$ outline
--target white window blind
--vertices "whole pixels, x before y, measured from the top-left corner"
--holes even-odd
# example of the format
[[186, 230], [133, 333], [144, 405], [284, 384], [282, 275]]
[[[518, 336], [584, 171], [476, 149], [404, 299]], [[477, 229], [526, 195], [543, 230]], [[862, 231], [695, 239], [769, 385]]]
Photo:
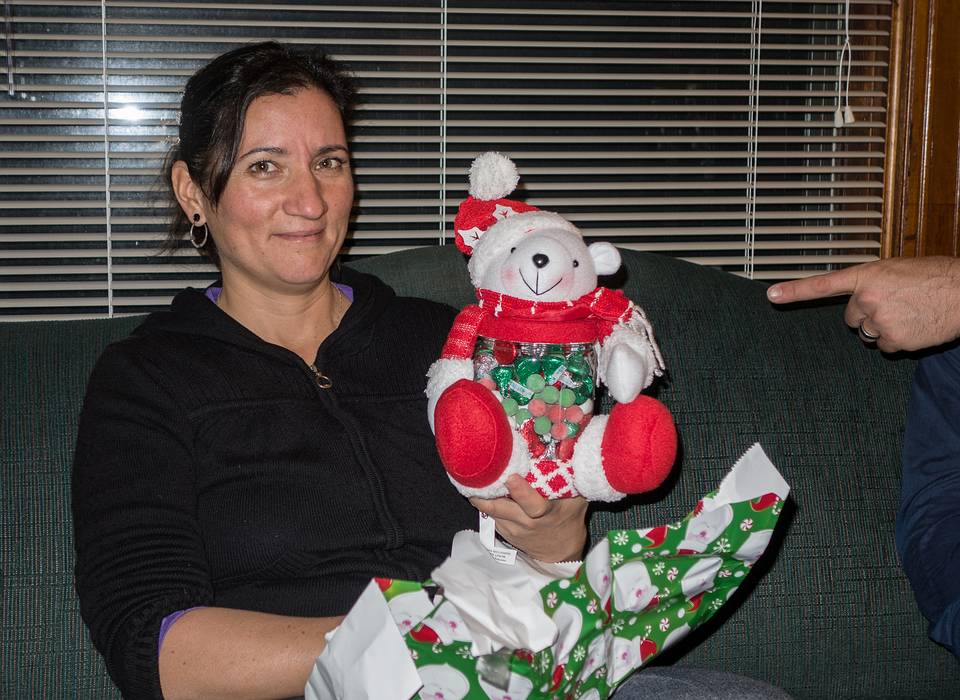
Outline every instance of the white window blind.
[[[466, 191], [466, 169], [476, 153], [496, 148], [516, 159], [522, 176], [519, 198], [569, 217], [591, 238], [681, 257], [763, 280], [803, 275], [834, 265], [875, 259], [879, 249], [891, 3], [730, 0], [615, 1], [445, 0], [319, 3], [30, 1], [3, 3], [0, 129], [0, 319], [59, 318], [136, 313], [163, 307], [178, 289], [208, 284], [215, 274], [188, 245], [172, 258], [156, 255], [165, 232], [166, 206], [158, 177], [162, 158], [176, 133], [177, 107], [185, 79], [212, 57], [240, 44], [269, 39], [324, 46], [357, 75], [362, 99], [353, 146], [358, 187], [356, 221], [346, 253], [355, 256], [452, 241], [452, 220]], [[843, 107], [850, 104], [855, 121], [843, 124]]]

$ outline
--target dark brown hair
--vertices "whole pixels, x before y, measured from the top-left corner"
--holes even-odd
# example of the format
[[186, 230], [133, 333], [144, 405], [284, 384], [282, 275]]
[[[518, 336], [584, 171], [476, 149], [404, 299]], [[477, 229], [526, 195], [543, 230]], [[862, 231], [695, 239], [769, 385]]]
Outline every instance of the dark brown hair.
[[[192, 223], [180, 207], [173, 192], [171, 177], [174, 162], [184, 160], [191, 177], [214, 208], [218, 204], [236, 161], [247, 110], [254, 99], [271, 94], [291, 94], [304, 88], [316, 88], [328, 94], [337, 107], [348, 133], [353, 111], [356, 92], [352, 78], [339, 63], [320, 50], [309, 48], [302, 50], [275, 42], [265, 42], [241, 47], [221, 55], [202, 68], [188, 80], [181, 103], [178, 143], [168, 153], [163, 172], [170, 202], [170, 226], [162, 250], [171, 251], [179, 247], [179, 241], [190, 234]], [[213, 238], [209, 237], [200, 252], [219, 265], [219, 258]]]

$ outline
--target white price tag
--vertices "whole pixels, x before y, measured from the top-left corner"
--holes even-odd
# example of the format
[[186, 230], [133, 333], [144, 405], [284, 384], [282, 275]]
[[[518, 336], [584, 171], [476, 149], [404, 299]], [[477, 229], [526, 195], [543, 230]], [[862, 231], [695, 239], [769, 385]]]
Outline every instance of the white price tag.
[[480, 541], [494, 559], [496, 561], [503, 564], [514, 565], [516, 560], [517, 550], [511, 547], [505, 547], [500, 545], [496, 538], [496, 532], [495, 519], [486, 514], [481, 512], [479, 515], [479, 527]]

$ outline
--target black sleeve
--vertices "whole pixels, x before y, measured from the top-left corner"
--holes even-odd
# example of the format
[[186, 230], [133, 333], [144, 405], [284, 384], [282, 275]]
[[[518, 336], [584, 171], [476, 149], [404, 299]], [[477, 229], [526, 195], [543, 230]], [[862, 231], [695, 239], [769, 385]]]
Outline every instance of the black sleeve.
[[920, 610], [930, 622], [929, 635], [960, 658], [960, 531], [960, 418], [960, 346], [924, 357], [918, 364], [913, 383], [904, 436], [901, 505], [897, 520], [897, 544], [904, 570], [912, 585]]
[[212, 592], [197, 521], [192, 432], [183, 412], [166, 389], [162, 371], [131, 348], [129, 341], [108, 348], [93, 371], [81, 415], [73, 469], [72, 494], [77, 586], [82, 617], [88, 626], [94, 644], [105, 660], [111, 676], [126, 698], [161, 698], [158, 664], [158, 634], [162, 619], [172, 612], [194, 606], [211, 604]]

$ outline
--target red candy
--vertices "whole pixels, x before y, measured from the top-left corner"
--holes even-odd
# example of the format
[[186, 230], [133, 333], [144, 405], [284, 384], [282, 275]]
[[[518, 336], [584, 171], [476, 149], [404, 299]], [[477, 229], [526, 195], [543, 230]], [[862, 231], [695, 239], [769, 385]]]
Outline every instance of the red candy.
[[574, 405], [565, 409], [564, 414], [565, 419], [578, 424], [584, 416], [583, 410], [578, 406]]
[[493, 391], [498, 388], [493, 379], [488, 375], [478, 380], [480, 384], [489, 390]]
[[572, 457], [576, 443], [576, 440], [571, 438], [567, 438], [560, 441], [557, 450], [557, 458], [564, 461], [569, 461]]
[[513, 363], [517, 356], [517, 351], [516, 346], [512, 343], [504, 341], [495, 341], [493, 348], [493, 355], [499, 365], [508, 365]]
[[540, 436], [535, 432], [534, 428], [533, 421], [526, 421], [520, 429], [521, 434], [527, 442], [528, 448], [531, 454], [535, 458], [540, 458], [546, 451], [546, 445], [540, 440]]
[[546, 414], [552, 423], [556, 424], [562, 421], [564, 417], [563, 408], [558, 404], [553, 404], [548, 406]]
[[562, 440], [566, 438], [568, 433], [568, 429], [566, 424], [562, 422], [559, 422], [552, 425], [550, 433], [553, 438], [557, 440]]
[[531, 415], [537, 417], [545, 415], [547, 412], [547, 404], [541, 399], [534, 398], [528, 403], [527, 408]]

